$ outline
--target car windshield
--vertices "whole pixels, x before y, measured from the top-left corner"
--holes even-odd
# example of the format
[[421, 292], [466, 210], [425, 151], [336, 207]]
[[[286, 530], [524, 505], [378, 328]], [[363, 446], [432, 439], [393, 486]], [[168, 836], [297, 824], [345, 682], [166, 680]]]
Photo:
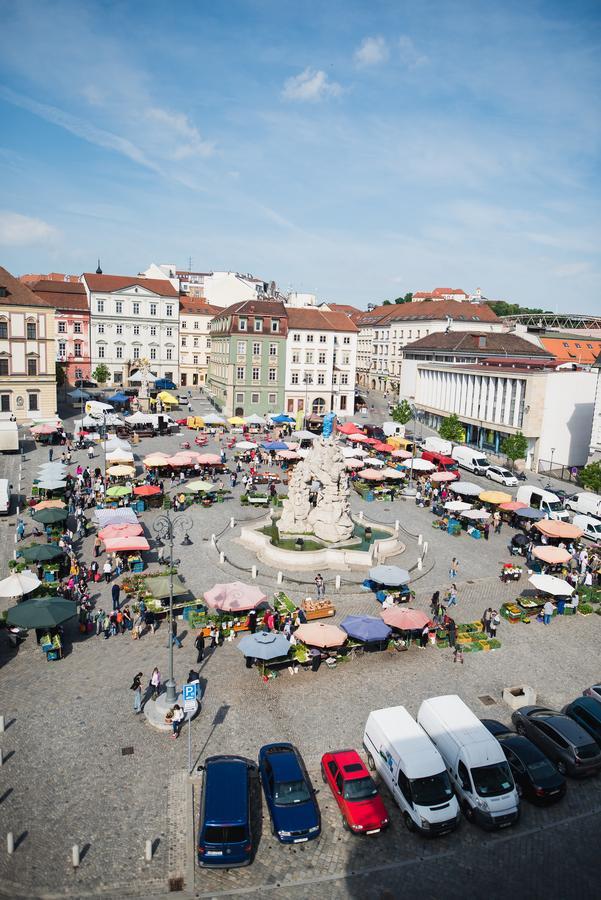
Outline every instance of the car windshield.
[[273, 797], [277, 806], [287, 806], [307, 802], [310, 798], [310, 793], [307, 784], [301, 780], [286, 782], [276, 782], [274, 786]]
[[584, 745], [575, 748], [576, 755], [581, 759], [592, 759], [598, 756], [600, 751], [597, 744], [592, 743], [590, 744]]
[[547, 505], [552, 511], [561, 511], [563, 508], [561, 502], [557, 501], [549, 501]]
[[411, 780], [411, 795], [413, 800], [417, 805], [424, 806], [432, 806], [448, 802], [453, 794], [447, 771], [428, 777]]
[[489, 465], [487, 460], [483, 458], [478, 458], [473, 460], [474, 464], [480, 467], [488, 467], [488, 464]]
[[454, 463], [447, 463], [443, 464], [443, 470], [446, 471], [453, 471], [457, 469], [457, 463], [453, 462]]
[[377, 790], [373, 781], [369, 776], [359, 778], [345, 781], [343, 792], [344, 799], [354, 801], [367, 799], [377, 795]]
[[504, 794], [513, 789], [514, 786], [509, 767], [507, 763], [500, 763], [491, 765], [473, 768], [471, 772], [475, 788], [480, 797], [491, 797]]
[[549, 777], [555, 775], [556, 771], [553, 765], [547, 759], [542, 759], [533, 762], [527, 765], [527, 769], [530, 775], [535, 778], [540, 777]]
[[500, 475], [505, 478], [510, 478], [512, 477], [512, 473], [507, 470], [498, 470]]
[[208, 844], [218, 844], [241, 843], [247, 839], [247, 835], [245, 827], [241, 825], [232, 825], [230, 826], [207, 826], [204, 831], [204, 842]]

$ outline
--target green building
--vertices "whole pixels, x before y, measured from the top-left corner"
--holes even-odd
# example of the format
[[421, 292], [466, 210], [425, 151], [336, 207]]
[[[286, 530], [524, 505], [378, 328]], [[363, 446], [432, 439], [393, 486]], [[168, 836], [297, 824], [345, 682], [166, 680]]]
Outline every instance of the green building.
[[287, 334], [288, 328], [287, 314], [283, 302], [267, 300], [249, 300], [237, 303], [219, 312], [210, 323], [211, 351], [207, 382], [207, 389], [226, 416], [257, 414], [261, 415], [282, 411], [284, 407], [284, 396]]

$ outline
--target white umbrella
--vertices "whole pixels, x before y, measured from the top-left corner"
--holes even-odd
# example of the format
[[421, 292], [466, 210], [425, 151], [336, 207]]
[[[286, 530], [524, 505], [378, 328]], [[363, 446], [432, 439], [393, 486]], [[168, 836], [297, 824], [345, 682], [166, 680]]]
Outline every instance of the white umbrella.
[[106, 454], [107, 463], [132, 463], [133, 465], [134, 459], [133, 452], [120, 449], [116, 449]]
[[61, 480], [46, 479], [38, 482], [37, 487], [44, 490], [55, 490], [62, 489], [66, 487], [66, 482]]
[[113, 437], [106, 441], [105, 445], [105, 449], [107, 453], [117, 450], [121, 450], [131, 452], [131, 445], [128, 441], [115, 437]]
[[386, 466], [386, 462], [378, 457], [373, 457], [366, 461], [370, 466], [379, 468]]
[[0, 581], [0, 597], [5, 598], [10, 598], [19, 597], [32, 591], [39, 587], [42, 583], [33, 573], [26, 571], [19, 573], [15, 573]]
[[236, 443], [235, 446], [236, 449], [245, 450], [251, 450], [257, 448], [257, 443], [251, 441], [243, 440]]
[[397, 480], [403, 479], [407, 476], [406, 472], [398, 469], [386, 468], [384, 471], [385, 477]]
[[314, 441], [317, 437], [317, 435], [310, 432], [306, 430], [301, 430], [299, 431], [294, 431], [291, 436], [293, 439], [300, 440], [309, 440]]
[[419, 471], [426, 472], [434, 470], [437, 467], [432, 463], [419, 457], [411, 460], [407, 460], [400, 464], [406, 468], [413, 468], [414, 471]]
[[252, 414], [246, 418], [246, 423], [256, 425], [262, 425], [266, 424], [266, 419], [256, 414]]
[[352, 457], [355, 458], [359, 458], [364, 457], [368, 455], [367, 451], [366, 451], [359, 447], [346, 447], [342, 447], [343, 457], [348, 458]]
[[467, 503], [463, 501], [450, 501], [446, 503], [445, 502], [444, 507], [446, 510], [455, 512], [464, 511], [471, 509], [471, 504]]
[[574, 589], [569, 583], [564, 580], [551, 575], [535, 574], [529, 577], [529, 583], [533, 585], [536, 589], [554, 596], [570, 596], [574, 593]]
[[[134, 375], [130, 376], [129, 381], [131, 383], [142, 383], [143, 377], [142, 371], [138, 370]], [[158, 376], [154, 374], [149, 372], [149, 380], [157, 380]]]
[[484, 521], [490, 518], [491, 513], [485, 510], [481, 509], [469, 509], [461, 514], [462, 516], [467, 519], [475, 521]]
[[460, 495], [469, 496], [478, 496], [482, 491], [481, 487], [474, 483], [459, 481], [457, 481], [452, 483], [448, 486], [451, 491]]
[[225, 419], [216, 414], [211, 413], [207, 415], [202, 417], [205, 423], [210, 425], [214, 424], [219, 425], [226, 425]]

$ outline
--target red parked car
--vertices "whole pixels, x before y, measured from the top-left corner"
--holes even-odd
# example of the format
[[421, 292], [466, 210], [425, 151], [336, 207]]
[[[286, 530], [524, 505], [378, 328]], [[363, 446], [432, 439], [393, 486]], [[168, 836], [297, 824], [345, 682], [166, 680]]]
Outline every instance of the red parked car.
[[345, 828], [354, 833], [373, 834], [379, 832], [390, 823], [386, 808], [374, 782], [358, 753], [354, 750], [342, 750], [325, 754], [321, 761], [321, 772], [323, 781], [328, 784], [341, 811]]

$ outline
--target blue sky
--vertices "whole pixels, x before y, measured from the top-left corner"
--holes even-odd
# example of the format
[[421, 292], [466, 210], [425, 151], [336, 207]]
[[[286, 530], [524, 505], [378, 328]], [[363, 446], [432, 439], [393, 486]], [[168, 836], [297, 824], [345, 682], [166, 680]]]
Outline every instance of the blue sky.
[[0, 65], [0, 262], [16, 274], [54, 270], [77, 273], [95, 268], [98, 255], [106, 272], [129, 274], [163, 261], [199, 270], [226, 269], [252, 272], [287, 287], [316, 292], [321, 298], [359, 304], [444, 285], [550, 309], [601, 313], [599, 166], [600, 134], [601, 8], [594, 2], [362, 2], [227, 0], [220, 2], [45, 2], [0, 0], [3, 43]]

